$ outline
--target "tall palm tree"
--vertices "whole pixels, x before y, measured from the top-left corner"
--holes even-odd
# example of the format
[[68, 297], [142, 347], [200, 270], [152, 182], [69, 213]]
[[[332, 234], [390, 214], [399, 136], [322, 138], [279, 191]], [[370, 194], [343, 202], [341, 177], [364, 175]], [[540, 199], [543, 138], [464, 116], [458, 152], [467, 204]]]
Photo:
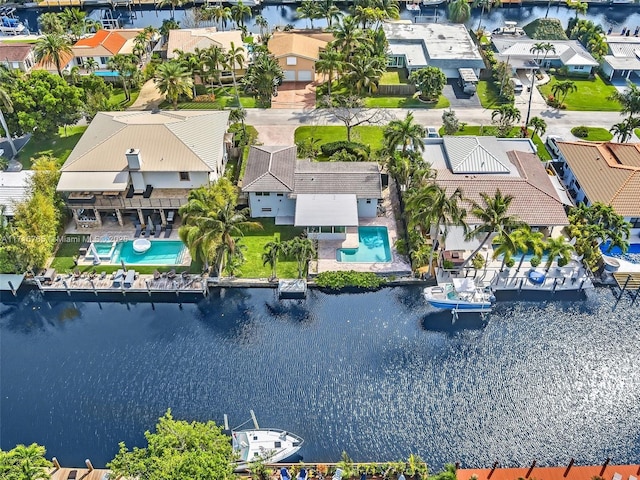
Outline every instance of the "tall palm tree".
[[471, 15], [471, 7], [468, 0], [455, 0], [449, 4], [448, 9], [449, 19], [454, 23], [466, 23], [469, 19]]
[[633, 133], [636, 128], [640, 127], [640, 118], [630, 117], [619, 123], [614, 124], [609, 131], [616, 137], [619, 142], [624, 143], [628, 141], [631, 137]]
[[316, 72], [324, 74], [327, 74], [328, 78], [327, 89], [327, 93], [330, 97], [334, 71], [337, 75], [342, 72], [344, 68], [344, 62], [342, 53], [337, 50], [333, 44], [329, 44], [326, 50], [320, 52], [318, 60], [315, 65]]
[[192, 89], [193, 85], [193, 81], [188, 70], [177, 61], [170, 61], [162, 64], [155, 71], [154, 82], [161, 93], [166, 95], [167, 99], [172, 103], [173, 109], [177, 111], [179, 95], [184, 95], [193, 99], [193, 94]]
[[311, 240], [306, 238], [296, 237], [286, 243], [286, 247], [285, 251], [287, 255], [293, 256], [297, 263], [298, 273], [298, 278], [302, 278], [307, 275], [308, 267], [308, 262], [315, 256], [315, 249]]
[[616, 90], [613, 94], [608, 97], [611, 100], [619, 102], [621, 106], [621, 114], [628, 114], [628, 118], [630, 118], [634, 115], [640, 112], [640, 87], [629, 81], [625, 90], [621, 92]]
[[371, 93], [377, 90], [379, 81], [386, 68], [382, 63], [378, 57], [356, 56], [345, 64], [346, 77], [349, 79], [351, 85], [357, 94], [361, 94], [365, 92]]
[[510, 236], [517, 251], [521, 252], [521, 257], [516, 271], [519, 272], [526, 256], [530, 252], [539, 257], [542, 257], [544, 246], [544, 235], [540, 232], [533, 232], [529, 225], [524, 224], [512, 232]]
[[236, 47], [234, 42], [230, 42], [229, 50], [226, 52], [225, 61], [225, 66], [230, 70], [232, 74], [232, 78], [236, 97], [237, 106], [241, 107], [239, 93], [237, 84], [236, 71], [236, 65], [238, 68], [242, 68], [245, 58], [243, 54], [244, 50], [241, 46]]
[[251, 8], [247, 5], [243, 4], [242, 0], [238, 0], [238, 2], [230, 7], [230, 14], [231, 18], [235, 23], [238, 28], [244, 32], [246, 30], [246, 26], [245, 17], [252, 17], [252, 12]]
[[318, 8], [315, 1], [311, 0], [303, 0], [300, 6], [296, 8], [296, 14], [298, 18], [302, 19], [306, 19], [310, 20], [311, 29], [314, 28], [313, 24], [313, 20], [319, 16]]
[[156, 8], [162, 8], [167, 5], [170, 5], [171, 9], [171, 19], [175, 19], [175, 11], [176, 7], [180, 7], [184, 4], [183, 0], [159, 0], [156, 5]]
[[83, 68], [90, 73], [93, 73], [98, 68], [98, 64], [94, 57], [88, 57], [84, 60], [83, 64]]
[[541, 63], [544, 67], [544, 63], [550, 52], [551, 53], [556, 53], [556, 49], [554, 45], [552, 43], [548, 42], [543, 42], [541, 46], [543, 50], [544, 54], [542, 58]]
[[424, 144], [425, 130], [423, 126], [416, 122], [412, 112], [408, 111], [404, 120], [393, 120], [383, 129], [383, 138], [386, 151], [391, 154], [401, 147], [401, 151], [403, 156], [405, 155], [409, 146], [415, 151], [424, 151]]
[[344, 54], [345, 58], [350, 59], [356, 49], [362, 42], [364, 35], [363, 31], [359, 27], [355, 19], [350, 16], [342, 17], [342, 20], [332, 27], [332, 31], [334, 35], [334, 44], [336, 48]]
[[499, 135], [504, 137], [508, 134], [514, 123], [521, 119], [521, 114], [518, 108], [510, 104], [504, 104], [492, 111], [491, 119], [498, 125]]
[[20, 471], [20, 477], [15, 477], [24, 480], [43, 480], [51, 478], [49, 472], [53, 464], [44, 457], [46, 451], [44, 447], [34, 443], [28, 446], [22, 444], [18, 445], [8, 453], [10, 462], [18, 467]]
[[571, 260], [571, 254], [574, 250], [574, 246], [568, 242], [564, 236], [553, 238], [549, 238], [545, 244], [545, 249], [547, 252], [547, 261], [545, 265], [545, 270], [548, 272], [556, 258], [560, 259], [558, 266], [564, 266]]
[[213, 82], [217, 80], [221, 86], [221, 81], [220, 66], [224, 64], [225, 56], [223, 49], [217, 45], [212, 45], [202, 52], [203, 72], [210, 82], [210, 85], [213, 91]]
[[195, 52], [193, 53], [176, 50], [177, 57], [176, 59], [190, 74], [192, 81], [192, 97], [195, 98], [196, 94], [196, 89], [195, 85], [197, 76], [201, 78], [204, 66], [202, 51], [196, 47]]
[[13, 81], [13, 77], [5, 66], [0, 66], [0, 90], [0, 116], [0, 125], [2, 128], [10, 145], [12, 152], [12, 158], [18, 154], [13, 139], [6, 122], [3, 112], [12, 113], [13, 111], [13, 104], [8, 92], [8, 87], [10, 87]]
[[545, 120], [539, 117], [535, 116], [530, 119], [527, 126], [528, 126], [533, 128], [532, 137], [536, 135], [536, 134], [540, 135], [544, 135], [546, 131], [547, 127]]
[[564, 102], [569, 93], [575, 93], [578, 89], [577, 85], [573, 81], [569, 80], [564, 81], [560, 81], [553, 85], [551, 90], [553, 95], [561, 98], [558, 103], [560, 107]]
[[478, 25], [476, 30], [479, 31], [481, 27], [481, 25], [485, 12], [490, 12], [495, 5], [499, 3], [499, 1], [493, 0], [476, 0], [474, 6], [481, 8], [481, 13], [479, 17]]
[[[418, 190], [408, 198], [407, 203], [408, 210], [411, 214], [408, 228], [419, 227], [425, 223], [430, 224], [430, 234], [434, 245], [443, 243], [447, 236], [450, 226], [461, 226], [466, 234], [468, 228], [466, 221], [466, 210], [459, 205], [465, 200], [461, 189], [457, 188], [450, 194], [442, 187], [435, 183], [431, 183], [423, 188]], [[429, 256], [428, 265], [430, 274], [435, 251], [432, 247]]]
[[255, 18], [255, 23], [259, 28], [260, 37], [264, 37], [265, 35], [269, 33], [269, 25], [268, 21], [265, 17], [261, 15], [257, 15]]
[[400, 18], [400, 13], [399, 4], [397, 0], [373, 0], [372, 5], [376, 8], [384, 12], [384, 19], [396, 20]]
[[336, 6], [333, 0], [319, 0], [316, 4], [318, 18], [326, 18], [328, 28], [331, 28], [333, 25], [333, 21], [341, 18], [342, 14], [341, 10]]
[[277, 263], [281, 255], [283, 255], [286, 249], [286, 245], [279, 240], [279, 238], [276, 238], [272, 241], [267, 243], [264, 247], [265, 251], [262, 255], [263, 265], [269, 264], [272, 270], [271, 274], [272, 278], [277, 278]]
[[511, 235], [503, 235], [505, 234], [496, 236], [492, 243], [498, 246], [493, 248], [493, 260], [501, 256], [502, 256], [502, 261], [500, 269], [500, 272], [502, 272], [506, 263], [512, 260], [512, 258], [518, 251], [518, 246]]
[[54, 64], [60, 77], [62, 77], [62, 62], [65, 55], [72, 55], [71, 45], [68, 38], [64, 35], [52, 33], [39, 38], [36, 42], [34, 50], [36, 62], [44, 62]]
[[221, 4], [213, 7], [213, 17], [218, 24], [222, 27], [222, 30], [225, 30], [229, 20], [231, 19], [231, 11], [229, 7], [223, 7]]
[[462, 266], [465, 267], [471, 260], [487, 243], [493, 235], [503, 236], [504, 242], [514, 243], [509, 233], [523, 224], [516, 217], [508, 214], [509, 207], [514, 198], [510, 195], [503, 195], [499, 189], [495, 193], [493, 197], [485, 193], [481, 193], [482, 205], [476, 202], [472, 202], [471, 214], [479, 220], [480, 224], [476, 225], [467, 235], [467, 239], [478, 238], [482, 238], [481, 242], [471, 255], [467, 258]]
[[578, 19], [578, 15], [581, 14], [585, 15], [588, 9], [589, 5], [587, 2], [581, 2], [579, 0], [569, 5], [575, 10], [575, 20], [577, 23]]
[[108, 59], [107, 66], [111, 71], [117, 71], [122, 80], [124, 93], [127, 100], [130, 100], [129, 82], [137, 70], [137, 63], [132, 55], [122, 54], [117, 54]]

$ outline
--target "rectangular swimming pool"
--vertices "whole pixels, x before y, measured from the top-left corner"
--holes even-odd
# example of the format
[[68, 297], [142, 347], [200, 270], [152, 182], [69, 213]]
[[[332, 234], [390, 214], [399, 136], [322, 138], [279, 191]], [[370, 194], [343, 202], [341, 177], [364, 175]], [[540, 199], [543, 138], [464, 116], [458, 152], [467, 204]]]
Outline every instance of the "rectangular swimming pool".
[[[156, 266], [175, 265], [181, 265], [183, 256], [186, 251], [185, 245], [180, 241], [175, 241], [151, 240], [151, 247], [145, 253], [136, 253], [133, 249], [133, 241], [118, 242], [111, 256], [110, 264], [120, 264], [123, 260], [126, 265], [152, 265]], [[107, 245], [110, 250], [112, 244], [98, 242], [94, 244], [98, 252], [107, 251]]]
[[392, 258], [387, 228], [382, 226], [358, 227], [359, 243], [358, 249], [340, 249], [336, 250], [336, 259], [338, 262], [351, 263], [371, 263], [390, 262]]

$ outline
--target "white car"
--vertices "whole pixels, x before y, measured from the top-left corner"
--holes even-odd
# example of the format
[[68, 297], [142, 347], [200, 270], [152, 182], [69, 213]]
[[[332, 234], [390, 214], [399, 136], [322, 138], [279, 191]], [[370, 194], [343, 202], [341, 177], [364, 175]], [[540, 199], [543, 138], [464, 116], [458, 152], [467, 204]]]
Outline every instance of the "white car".
[[440, 136], [436, 127], [431, 126], [427, 126], [426, 128], [426, 132], [427, 138], [440, 138]]

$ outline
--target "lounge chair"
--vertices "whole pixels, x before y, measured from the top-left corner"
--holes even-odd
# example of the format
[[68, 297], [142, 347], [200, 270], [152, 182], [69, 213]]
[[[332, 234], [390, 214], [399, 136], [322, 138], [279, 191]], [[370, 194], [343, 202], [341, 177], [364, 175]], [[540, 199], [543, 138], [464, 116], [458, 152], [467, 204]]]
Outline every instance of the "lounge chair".
[[100, 274], [100, 280], [104, 280], [106, 277], [108, 272], [104, 271]]
[[307, 480], [308, 476], [307, 471], [305, 468], [302, 468], [298, 474], [296, 478], [298, 479], [296, 480]]
[[172, 231], [172, 227], [173, 228], [171, 224], [169, 224], [166, 226], [165, 233], [164, 237], [165, 239], [170, 237]]
[[154, 237], [156, 238], [160, 238], [161, 234], [162, 228], [160, 225], [156, 225], [155, 230]]
[[147, 224], [144, 235], [146, 239], [147, 238], [150, 238], [153, 232], [153, 230], [151, 224]]
[[615, 472], [613, 476], [613, 479], [611, 480], [622, 480], [622, 475], [616, 472]]
[[141, 236], [142, 228], [142, 227], [139, 223], [138, 225], [137, 223], [136, 228], [134, 235], [134, 238], [138, 238]]
[[71, 470], [68, 475], [67, 478], [67, 480], [75, 480], [77, 477], [78, 470]]
[[167, 217], [167, 223], [173, 223], [175, 214], [175, 212], [176, 211], [172, 210], [168, 212]]
[[155, 270], [153, 276], [154, 280], [159, 280], [161, 277], [161, 273], [157, 270]]
[[176, 274], [176, 273], [175, 269], [173, 269], [167, 273], [167, 278], [171, 279], [175, 278]]
[[282, 467], [280, 470], [280, 476], [281, 480], [291, 480], [291, 478], [290, 474], [287, 469], [288, 468]]
[[341, 480], [344, 473], [342, 469], [338, 468], [337, 468], [333, 476], [332, 475], [332, 480]]
[[129, 270], [127, 272], [123, 283], [125, 288], [130, 288], [132, 287], [135, 280], [135, 276], [136, 274], [135, 270]]

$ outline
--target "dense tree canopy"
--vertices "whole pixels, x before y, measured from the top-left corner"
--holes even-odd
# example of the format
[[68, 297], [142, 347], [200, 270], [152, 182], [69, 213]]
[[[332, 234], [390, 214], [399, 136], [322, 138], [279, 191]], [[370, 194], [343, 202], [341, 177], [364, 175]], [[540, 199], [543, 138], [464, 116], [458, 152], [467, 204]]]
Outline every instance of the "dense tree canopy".
[[28, 446], [22, 445], [18, 445], [11, 450], [5, 452], [0, 449], [0, 477], [4, 480], [43, 480], [51, 478], [47, 471], [53, 466], [44, 456], [46, 452], [46, 448], [35, 443]]
[[106, 465], [113, 471], [115, 477], [134, 478], [149, 480], [207, 480], [212, 479], [223, 480], [233, 478], [234, 459], [229, 438], [222, 433], [222, 428], [211, 421], [204, 423], [194, 421], [174, 420], [169, 409], [159, 420], [155, 432], [145, 432], [147, 447], [128, 450], [124, 443], [120, 443], [120, 449], [113, 460]]
[[43, 71], [34, 71], [28, 76], [16, 78], [15, 86], [9, 93], [14, 109], [13, 113], [6, 115], [9, 130], [15, 134], [22, 134], [31, 133], [36, 137], [45, 138], [50, 137], [58, 132], [59, 127], [76, 123], [81, 118], [83, 110], [82, 93], [80, 88], [69, 85], [59, 76]]

